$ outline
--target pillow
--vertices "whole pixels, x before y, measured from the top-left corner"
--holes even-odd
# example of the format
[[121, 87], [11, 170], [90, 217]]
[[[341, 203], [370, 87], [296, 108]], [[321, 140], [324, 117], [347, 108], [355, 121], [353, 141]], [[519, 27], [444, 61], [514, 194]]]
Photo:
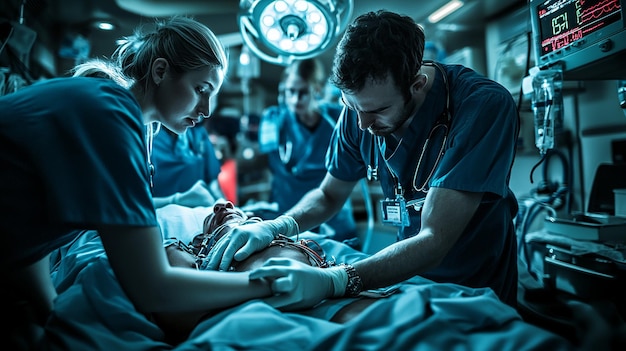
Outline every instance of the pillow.
[[157, 219], [165, 242], [170, 242], [177, 239], [185, 243], [189, 243], [195, 235], [202, 233], [204, 219], [213, 212], [213, 207], [197, 207], [193, 208], [172, 204], [156, 209]]

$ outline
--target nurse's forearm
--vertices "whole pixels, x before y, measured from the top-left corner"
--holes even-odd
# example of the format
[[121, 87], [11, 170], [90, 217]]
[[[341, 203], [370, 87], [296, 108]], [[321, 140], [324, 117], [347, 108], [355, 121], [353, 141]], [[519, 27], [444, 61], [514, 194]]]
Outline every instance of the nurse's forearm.
[[341, 209], [344, 202], [339, 201], [335, 201], [325, 196], [321, 190], [316, 188], [307, 193], [300, 201], [285, 213], [295, 219], [299, 226], [300, 231], [308, 230], [317, 227], [329, 219]]

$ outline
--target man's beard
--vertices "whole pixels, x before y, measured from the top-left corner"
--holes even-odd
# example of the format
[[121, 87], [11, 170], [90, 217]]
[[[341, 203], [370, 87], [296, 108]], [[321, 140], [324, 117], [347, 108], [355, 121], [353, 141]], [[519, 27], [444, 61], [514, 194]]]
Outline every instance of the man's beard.
[[398, 123], [392, 126], [378, 129], [376, 128], [373, 129], [371, 126], [367, 129], [369, 133], [375, 136], [387, 137], [395, 133], [404, 126], [407, 121], [412, 117], [415, 112], [415, 104], [413, 100], [408, 101], [410, 102], [405, 103], [401, 112], [400, 113], [401, 118], [400, 118]]

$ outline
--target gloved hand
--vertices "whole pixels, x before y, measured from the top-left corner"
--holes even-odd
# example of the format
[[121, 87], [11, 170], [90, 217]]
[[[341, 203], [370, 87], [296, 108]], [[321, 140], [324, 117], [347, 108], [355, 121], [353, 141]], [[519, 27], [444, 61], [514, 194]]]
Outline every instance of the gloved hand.
[[217, 269], [225, 271], [230, 268], [232, 260], [242, 261], [252, 254], [265, 248], [280, 234], [287, 236], [294, 236], [299, 233], [298, 224], [292, 217], [283, 215], [275, 219], [256, 223], [242, 225], [235, 228], [218, 240], [218, 241], [210, 251], [208, 255], [208, 263], [207, 268], [213, 270]]
[[208, 207], [213, 206], [217, 199], [213, 196], [209, 189], [209, 186], [202, 180], [198, 180], [190, 189], [182, 193], [176, 193], [173, 199], [173, 203], [183, 206], [190, 207], [196, 207], [201, 206]]
[[270, 258], [262, 267], [252, 271], [249, 275], [249, 279], [267, 279], [272, 281], [271, 288], [275, 296], [262, 299], [274, 307], [286, 310], [296, 310], [310, 308], [326, 298], [344, 296], [348, 278], [346, 270], [340, 266], [325, 268], [314, 267], [288, 258]]

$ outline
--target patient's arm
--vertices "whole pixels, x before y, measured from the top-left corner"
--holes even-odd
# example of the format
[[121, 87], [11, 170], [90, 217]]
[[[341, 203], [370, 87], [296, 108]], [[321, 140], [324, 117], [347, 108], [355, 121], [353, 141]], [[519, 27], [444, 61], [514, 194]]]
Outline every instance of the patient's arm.
[[267, 282], [251, 282], [247, 273], [228, 273], [198, 271], [170, 266], [163, 245], [163, 240], [158, 227], [140, 227], [104, 226], [98, 229], [111, 266], [124, 291], [141, 312], [148, 313], [174, 311], [203, 311], [233, 306], [248, 300], [270, 295], [271, 291]]
[[[12, 271], [8, 271], [7, 280], [5, 284], [13, 289], [21, 290], [15, 292], [15, 296], [24, 296], [28, 298], [29, 305], [34, 311], [36, 322], [41, 325], [45, 325], [45, 321], [53, 307], [54, 301], [57, 295], [56, 290], [50, 279], [48, 279], [50, 270], [49, 265], [50, 260], [49, 255], [42, 259], [28, 266]], [[9, 297], [11, 300], [14, 296]]]

